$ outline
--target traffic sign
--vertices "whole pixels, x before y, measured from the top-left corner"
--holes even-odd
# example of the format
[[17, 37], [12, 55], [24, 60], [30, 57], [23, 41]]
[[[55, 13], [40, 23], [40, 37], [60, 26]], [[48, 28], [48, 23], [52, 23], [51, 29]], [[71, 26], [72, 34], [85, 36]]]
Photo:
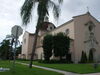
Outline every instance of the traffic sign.
[[23, 32], [23, 29], [19, 26], [15, 25], [14, 27], [13, 25], [11, 32], [13, 36], [18, 38]]

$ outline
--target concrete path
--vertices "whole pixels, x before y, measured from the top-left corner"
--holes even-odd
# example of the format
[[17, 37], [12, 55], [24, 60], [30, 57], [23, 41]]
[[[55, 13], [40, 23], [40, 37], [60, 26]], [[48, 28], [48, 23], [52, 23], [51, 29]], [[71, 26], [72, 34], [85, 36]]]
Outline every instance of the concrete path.
[[[31, 65], [34, 67], [43, 69], [56, 72], [61, 73], [65, 75], [100, 75], [100, 73], [96, 73], [88, 74], [80, 74], [69, 72], [64, 71], [55, 69], [44, 67], [35, 65]], [[15, 62], [23, 65], [28, 65], [26, 66], [30, 65], [25, 63]]]

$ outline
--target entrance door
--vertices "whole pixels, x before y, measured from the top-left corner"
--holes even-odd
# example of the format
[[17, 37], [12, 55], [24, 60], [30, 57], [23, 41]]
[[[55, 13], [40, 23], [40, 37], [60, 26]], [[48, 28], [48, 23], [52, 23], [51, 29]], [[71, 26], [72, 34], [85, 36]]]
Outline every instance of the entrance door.
[[94, 62], [97, 62], [97, 58], [96, 49], [95, 48], [91, 48], [90, 51], [91, 52], [93, 53], [93, 58]]

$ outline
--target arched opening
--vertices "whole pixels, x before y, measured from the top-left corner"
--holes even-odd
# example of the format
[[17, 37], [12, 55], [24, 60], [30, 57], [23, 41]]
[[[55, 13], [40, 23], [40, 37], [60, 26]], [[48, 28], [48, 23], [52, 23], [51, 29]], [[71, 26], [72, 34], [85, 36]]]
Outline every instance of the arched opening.
[[92, 56], [92, 57], [90, 57], [91, 60], [93, 58], [93, 61], [96, 62], [96, 49], [95, 48], [91, 48], [90, 51], [89, 56], [93, 55]]

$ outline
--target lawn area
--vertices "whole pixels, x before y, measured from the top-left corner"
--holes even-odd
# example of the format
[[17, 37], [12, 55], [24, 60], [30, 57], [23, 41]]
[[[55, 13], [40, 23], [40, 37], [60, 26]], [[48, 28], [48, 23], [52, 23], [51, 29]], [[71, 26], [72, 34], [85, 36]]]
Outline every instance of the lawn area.
[[[32, 67], [34, 68], [30, 69], [26, 66], [18, 64], [16, 64], [15, 68], [15, 72], [12, 72], [12, 68], [10, 71], [2, 72], [0, 72], [0, 75], [63, 75], [59, 73], [58, 73], [45, 70], [43, 70], [38, 68]], [[12, 63], [8, 61], [0, 61], [0, 67], [9, 68], [13, 67], [12, 66]]]
[[[93, 64], [51, 64], [39, 63], [35, 61], [35, 63], [33, 60], [33, 64], [46, 67], [57, 69], [66, 71], [78, 73], [83, 74], [92, 73], [96, 73], [100, 72], [100, 64], [97, 69], [95, 69], [93, 68]], [[22, 62], [29, 63], [28, 61], [24, 61]]]

